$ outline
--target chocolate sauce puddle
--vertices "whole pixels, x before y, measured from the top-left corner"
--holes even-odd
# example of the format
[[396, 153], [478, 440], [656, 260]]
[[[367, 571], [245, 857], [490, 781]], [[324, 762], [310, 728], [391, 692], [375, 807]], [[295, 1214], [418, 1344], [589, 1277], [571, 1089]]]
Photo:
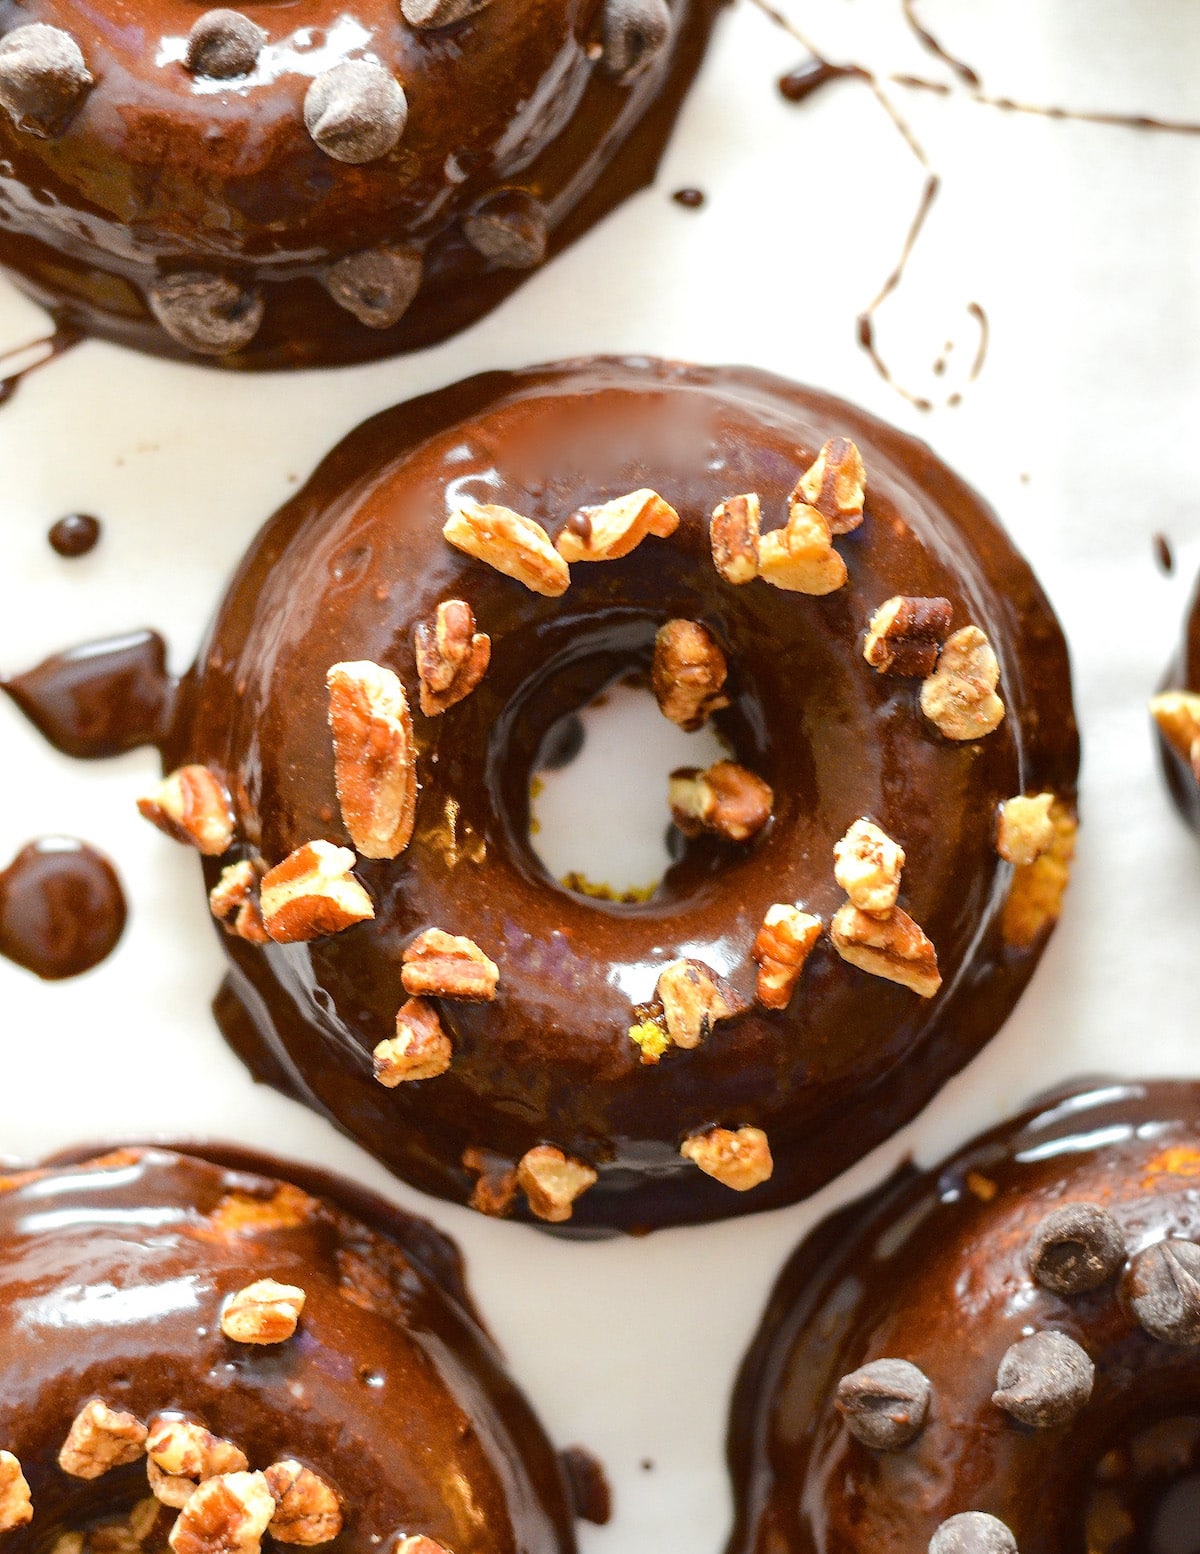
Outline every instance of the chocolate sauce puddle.
[[45, 980], [60, 980], [80, 975], [102, 962], [119, 942], [128, 912], [121, 883], [110, 861], [86, 843], [68, 837], [54, 836], [31, 841], [0, 874], [0, 954]]
[[68, 352], [82, 341], [83, 333], [72, 326], [61, 324], [49, 335], [0, 353], [0, 373], [14, 361], [20, 364], [5, 373], [0, 379], [0, 406], [9, 402], [15, 395], [25, 378]]

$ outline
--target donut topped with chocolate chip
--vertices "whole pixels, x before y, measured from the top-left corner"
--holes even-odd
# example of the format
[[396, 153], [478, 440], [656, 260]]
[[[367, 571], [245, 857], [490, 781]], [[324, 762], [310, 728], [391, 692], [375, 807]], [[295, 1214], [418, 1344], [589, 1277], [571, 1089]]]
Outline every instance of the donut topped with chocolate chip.
[[420, 348], [458, 331], [501, 301], [528, 273], [651, 177], [678, 106], [703, 51], [717, 0], [360, 0], [341, 8], [316, 0], [205, 9], [190, 0], [153, 0], [132, 10], [108, 0], [81, 7], [60, 0], [0, 4], [0, 263], [64, 324], [149, 351], [240, 366], [283, 367], [349, 362]]
[[739, 1518], [727, 1554], [840, 1554], [865, 1548], [883, 1554], [1122, 1554], [1187, 1547], [1195, 1527], [1193, 1501], [1175, 1495], [1200, 1474], [1200, 1196], [1200, 1085], [1183, 1081], [1127, 1084], [1053, 1095], [1025, 1115], [987, 1134], [929, 1173], [904, 1169], [892, 1183], [827, 1220], [805, 1241], [781, 1276], [738, 1380], [730, 1441]]
[[[477, 1208], [585, 1230], [706, 1220], [787, 1202], [814, 1190], [904, 1121], [995, 1032], [1020, 994], [1059, 912], [1073, 842], [1077, 743], [1064, 642], [1042, 592], [984, 505], [925, 448], [844, 403], [754, 371], [600, 359], [474, 379], [379, 416], [346, 439], [259, 538], [240, 570], [174, 710], [162, 785], [142, 801], [147, 818], [200, 852], [231, 967], [217, 1010], [228, 1039], [257, 1074], [328, 1114], [407, 1180]], [[631, 673], [652, 691], [665, 720], [715, 732], [720, 758], [655, 778], [676, 859], [648, 900], [601, 899], [550, 875], [530, 842], [531, 783], [571, 716]]]

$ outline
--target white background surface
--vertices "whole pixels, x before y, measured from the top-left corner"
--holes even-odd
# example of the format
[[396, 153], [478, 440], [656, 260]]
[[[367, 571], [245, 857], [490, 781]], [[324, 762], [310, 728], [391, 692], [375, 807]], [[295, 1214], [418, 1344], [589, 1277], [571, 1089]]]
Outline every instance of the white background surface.
[[[1086, 750], [1080, 854], [1063, 924], [1031, 989], [1000, 1037], [912, 1126], [809, 1205], [721, 1226], [600, 1245], [565, 1244], [409, 1193], [318, 1118], [251, 1082], [217, 1037], [207, 1010], [221, 967], [193, 859], [137, 819], [132, 800], [154, 773], [151, 752], [85, 768], [55, 756], [7, 705], [0, 708], [0, 855], [45, 832], [72, 831], [113, 854], [128, 885], [133, 920], [117, 955], [87, 978], [53, 987], [0, 963], [0, 1153], [31, 1156], [84, 1137], [158, 1133], [223, 1135], [342, 1168], [432, 1217], [462, 1242], [474, 1288], [516, 1371], [559, 1443], [586, 1442], [607, 1462], [618, 1504], [609, 1529], [583, 1531], [585, 1550], [717, 1554], [730, 1518], [722, 1449], [730, 1380], [779, 1264], [817, 1214], [875, 1182], [909, 1150], [928, 1161], [1054, 1081], [1080, 1072], [1200, 1072], [1194, 969], [1200, 922], [1200, 848], [1174, 817], [1158, 778], [1143, 705], [1175, 643], [1200, 552], [1200, 198], [1200, 140], [1014, 116], [969, 101], [890, 88], [944, 182], [904, 285], [878, 318], [879, 344], [913, 389], [956, 389], [976, 340], [966, 303], [982, 302], [993, 325], [990, 357], [960, 406], [920, 416], [882, 383], [855, 344], [855, 318], [891, 267], [920, 191], [921, 171], [865, 85], [837, 82], [799, 109], [783, 103], [773, 84], [804, 52], [747, 0], [726, 16], [655, 188], [635, 199], [468, 334], [424, 355], [331, 374], [242, 378], [141, 359], [92, 343], [31, 378], [0, 415], [0, 669], [13, 670], [68, 642], [148, 623], [164, 630], [181, 669], [250, 534], [343, 431], [382, 405], [477, 370], [590, 351], [641, 350], [705, 361], [748, 361], [840, 391], [923, 435], [994, 502], [1058, 605], [1073, 647]], [[1042, 103], [1181, 116], [1199, 111], [1200, 3], [1188, 0], [926, 0], [925, 19], [982, 70], [987, 91]], [[834, 56], [951, 80], [904, 31], [898, 0], [785, 0], [795, 20]], [[80, 508], [104, 520], [102, 545], [86, 560], [61, 561], [44, 540], [53, 519]], [[42, 328], [39, 312], [6, 291], [0, 298], [0, 340], [17, 344]], [[1153, 562], [1153, 533], [1171, 537], [1180, 565], [1168, 580]], [[686, 183], [707, 191], [701, 212], [681, 211], [667, 196]], [[930, 372], [947, 339], [955, 342], [944, 379]]]

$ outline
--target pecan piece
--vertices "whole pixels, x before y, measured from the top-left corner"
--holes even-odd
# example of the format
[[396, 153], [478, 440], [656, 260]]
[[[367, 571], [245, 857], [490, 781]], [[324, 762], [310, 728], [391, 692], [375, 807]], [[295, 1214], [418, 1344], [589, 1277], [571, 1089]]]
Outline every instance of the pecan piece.
[[510, 1160], [491, 1151], [470, 1145], [461, 1156], [464, 1168], [478, 1178], [468, 1201], [468, 1207], [491, 1217], [505, 1217], [510, 1213], [518, 1185], [516, 1168]]
[[358, 853], [373, 859], [393, 859], [408, 846], [413, 831], [418, 791], [412, 721], [405, 691], [396, 673], [369, 661], [335, 663], [328, 672], [329, 721], [334, 747], [336, 788], [342, 819]]
[[758, 575], [760, 531], [760, 498], [756, 492], [729, 498], [714, 509], [710, 524], [710, 544], [715, 567], [724, 580], [734, 585], [744, 584]]
[[488, 635], [477, 632], [474, 612], [465, 601], [453, 599], [439, 603], [433, 621], [419, 622], [414, 631], [414, 647], [420, 686], [420, 708], [425, 717], [436, 717], [462, 700], [479, 684], [490, 662], [491, 640]]
[[694, 1049], [708, 1036], [716, 1022], [740, 1012], [745, 1006], [725, 980], [701, 961], [693, 959], [678, 959], [663, 969], [657, 980], [656, 995], [662, 1003], [668, 1038], [677, 1046], [684, 1049]]
[[629, 1039], [639, 1048], [641, 1064], [649, 1066], [657, 1064], [671, 1044], [671, 1039], [666, 1029], [665, 1014], [657, 1017], [648, 1011], [646, 1015], [628, 1028]]
[[820, 918], [801, 911], [795, 906], [779, 903], [768, 908], [753, 945], [752, 956], [757, 965], [756, 1000], [763, 1008], [779, 1010], [787, 1007], [809, 955], [821, 933], [822, 923]]
[[0, 1533], [11, 1531], [31, 1521], [33, 1514], [30, 1487], [24, 1476], [19, 1459], [9, 1451], [0, 1449]]
[[402, 981], [406, 992], [415, 997], [437, 997], [458, 998], [470, 1001], [489, 1001], [495, 998], [499, 975], [497, 966], [471, 939], [431, 928], [418, 935], [403, 952]]
[[925, 999], [932, 997], [940, 989], [941, 979], [934, 947], [917, 923], [897, 906], [885, 915], [864, 912], [850, 902], [837, 911], [831, 923], [831, 939], [839, 955], [850, 964], [868, 973], [904, 985]]
[[184, 765], [170, 773], [152, 793], [138, 799], [137, 806], [142, 816], [177, 842], [196, 847], [204, 856], [219, 856], [232, 844], [234, 829], [234, 815], [229, 793], [216, 775], [203, 765]]
[[543, 1144], [530, 1149], [522, 1156], [517, 1166], [517, 1181], [527, 1198], [530, 1209], [535, 1216], [549, 1223], [564, 1223], [572, 1217], [574, 1204], [580, 1195], [594, 1185], [599, 1174], [584, 1162], [566, 1155], [562, 1150], [554, 1146]]
[[228, 933], [255, 944], [264, 944], [270, 941], [264, 926], [257, 896], [258, 872], [249, 860], [243, 860], [225, 867], [209, 894], [209, 904], [212, 915]]
[[673, 534], [679, 525], [679, 516], [673, 507], [653, 490], [640, 489], [600, 505], [584, 507], [568, 519], [556, 542], [558, 552], [566, 562], [615, 560], [628, 555], [649, 535], [665, 538]]
[[865, 468], [859, 451], [854, 442], [843, 437], [835, 437], [825, 442], [813, 464], [799, 479], [791, 497], [793, 504], [801, 500], [817, 510], [829, 523], [833, 534], [844, 534], [858, 527], [862, 523], [866, 480]]
[[1005, 715], [1005, 706], [996, 691], [999, 675], [998, 662], [986, 636], [978, 626], [969, 625], [951, 634], [942, 648], [936, 669], [922, 684], [920, 699], [922, 712], [949, 740], [964, 741], [982, 738], [998, 727]]
[[759, 575], [770, 584], [783, 590], [799, 592], [813, 596], [824, 596], [842, 587], [848, 578], [845, 562], [832, 545], [830, 522], [812, 506], [796, 502], [791, 508], [786, 526], [762, 535], [759, 544]]
[[374, 916], [374, 906], [364, 888], [350, 872], [355, 860], [353, 852], [324, 841], [313, 841], [298, 848], [263, 877], [260, 893], [260, 906], [266, 933], [277, 943], [301, 942], [342, 931]]
[[452, 1047], [434, 1007], [423, 999], [411, 998], [400, 1009], [396, 1018], [396, 1035], [379, 1042], [373, 1051], [374, 1073], [377, 1082], [392, 1089], [404, 1082], [436, 1077], [448, 1069], [452, 1060]]
[[864, 818], [859, 818], [834, 847], [835, 879], [856, 907], [866, 912], [886, 914], [896, 905], [905, 857], [904, 850], [875, 824]]
[[770, 819], [774, 798], [772, 790], [763, 780], [736, 763], [721, 761], [704, 771], [693, 768], [682, 768], [672, 773], [669, 780], [669, 802], [674, 823], [686, 836], [694, 836], [703, 831], [710, 831], [728, 840], [742, 842], [754, 836]]
[[93, 1399], [82, 1408], [73, 1421], [58, 1457], [59, 1468], [73, 1477], [89, 1480], [99, 1477], [113, 1468], [134, 1462], [144, 1455], [148, 1432], [145, 1424], [130, 1412], [111, 1409], [102, 1399]]
[[713, 712], [729, 705], [729, 698], [720, 694], [728, 673], [725, 656], [711, 632], [700, 622], [674, 618], [664, 624], [656, 633], [652, 672], [652, 687], [660, 709], [668, 719], [690, 733], [699, 729]]
[[998, 812], [996, 844], [999, 857], [1017, 866], [1029, 865], [1051, 848], [1055, 838], [1055, 823], [1051, 811], [1056, 799], [1052, 793], [1044, 792], [1031, 796], [1017, 796], [1001, 804]]
[[157, 1501], [177, 1509], [182, 1508], [197, 1488], [197, 1483], [224, 1474], [244, 1471], [248, 1465], [245, 1454], [232, 1443], [214, 1435], [202, 1426], [188, 1419], [160, 1415], [152, 1419], [146, 1445], [148, 1478], [151, 1491]]
[[444, 1546], [428, 1536], [422, 1535], [407, 1535], [399, 1541], [395, 1547], [394, 1554], [450, 1554]]
[[568, 587], [571, 580], [567, 563], [551, 544], [547, 533], [539, 524], [505, 507], [466, 501], [450, 516], [443, 529], [444, 536], [451, 545], [521, 583], [531, 591], [547, 597], [559, 597]]
[[761, 1129], [751, 1126], [742, 1126], [735, 1130], [715, 1127], [686, 1139], [680, 1149], [680, 1154], [723, 1185], [735, 1191], [745, 1192], [768, 1180], [773, 1172], [773, 1162], [767, 1136]]
[[182, 1509], [167, 1541], [175, 1554], [257, 1554], [277, 1506], [264, 1474], [239, 1471], [210, 1478], [196, 1488]]
[[1028, 864], [1019, 865], [1015, 868], [1002, 919], [1002, 932], [1006, 944], [1019, 949], [1029, 948], [1057, 921], [1069, 879], [1077, 832], [1077, 820], [1066, 804], [1056, 798], [1049, 809], [1054, 835], [1045, 851]]
[[221, 1314], [221, 1329], [226, 1338], [242, 1344], [271, 1345], [284, 1342], [294, 1336], [306, 1298], [304, 1289], [295, 1286], [282, 1284], [270, 1278], [254, 1282], [234, 1293], [225, 1304]]
[[1150, 710], [1167, 744], [1191, 769], [1196, 779], [1200, 782], [1200, 694], [1183, 691], [1168, 691], [1157, 695], [1150, 700]]
[[275, 1502], [275, 1511], [267, 1528], [275, 1541], [306, 1546], [322, 1544], [338, 1536], [343, 1527], [343, 1516], [338, 1495], [321, 1477], [295, 1460], [285, 1459], [265, 1469], [264, 1477]]
[[934, 673], [943, 642], [949, 633], [952, 616], [952, 602], [942, 597], [892, 596], [876, 610], [868, 626], [863, 652], [864, 659], [881, 674], [925, 678]]

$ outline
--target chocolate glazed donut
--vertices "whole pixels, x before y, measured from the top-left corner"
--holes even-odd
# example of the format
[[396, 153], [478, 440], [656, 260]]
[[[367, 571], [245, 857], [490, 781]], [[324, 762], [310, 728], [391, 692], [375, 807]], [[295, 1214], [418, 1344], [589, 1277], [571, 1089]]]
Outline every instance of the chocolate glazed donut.
[[1060, 1093], [974, 1142], [934, 1171], [905, 1171], [888, 1186], [826, 1221], [797, 1251], [778, 1282], [736, 1388], [729, 1447], [739, 1514], [728, 1554], [1014, 1554], [1128, 1554], [1191, 1547], [1195, 1536], [1195, 1491], [1200, 1463], [1200, 1084], [1155, 1081]]
[[1181, 813], [1194, 829], [1200, 830], [1200, 594], [1199, 590], [1192, 603], [1180, 652], [1165, 678], [1165, 688], [1151, 700], [1151, 711], [1157, 724], [1164, 771], [1172, 795]]
[[575, 1542], [558, 1460], [471, 1310], [456, 1249], [433, 1228], [325, 1175], [304, 1177], [313, 1192], [270, 1176], [278, 1163], [241, 1151], [226, 1165], [158, 1148], [135, 1148], [0, 1178], [0, 1538], [6, 1551], [58, 1548], [65, 1533], [76, 1550], [187, 1554], [255, 1554], [261, 1541], [402, 1554], [573, 1554]]
[[[200, 844], [232, 967], [217, 1008], [226, 1036], [255, 1074], [328, 1115], [405, 1179], [443, 1197], [592, 1230], [703, 1221], [792, 1201], [821, 1185], [904, 1122], [997, 1031], [1033, 970], [1065, 885], [1078, 755], [1065, 646], [1042, 592], [981, 501], [923, 446], [840, 401], [752, 370], [597, 359], [474, 379], [376, 417], [342, 443], [250, 549], [179, 697], [163, 757], [172, 777], [143, 808], [169, 831]], [[560, 722], [621, 675], [651, 669], [665, 712], [691, 725], [711, 712], [733, 759], [671, 783], [675, 817], [689, 838], [651, 901], [633, 906], [577, 896], [550, 879], [529, 845], [529, 781]], [[801, 472], [842, 459], [848, 501], [859, 453], [867, 475], [865, 519], [833, 547], [830, 522], [791, 491]], [[364, 836], [364, 806], [389, 748], [415, 750], [393, 837]], [[997, 810], [1017, 796], [1038, 835], [998, 856]], [[620, 556], [569, 570], [549, 537], [567, 551]], [[460, 546], [498, 545], [491, 566], [443, 538], [446, 523]], [[824, 598], [792, 591], [806, 566]], [[513, 561], [541, 594], [497, 568]], [[762, 511], [761, 562], [750, 513]], [[329, 717], [339, 737], [339, 795]]]
[[717, 0], [364, 0], [348, 7], [308, 0], [205, 11], [191, 0], [154, 0], [131, 9], [112, 0], [0, 0], [0, 152], [0, 263], [63, 324], [152, 352], [242, 367], [286, 367], [350, 362], [416, 349], [448, 337], [493, 308], [536, 267], [651, 178], [712, 24]]

